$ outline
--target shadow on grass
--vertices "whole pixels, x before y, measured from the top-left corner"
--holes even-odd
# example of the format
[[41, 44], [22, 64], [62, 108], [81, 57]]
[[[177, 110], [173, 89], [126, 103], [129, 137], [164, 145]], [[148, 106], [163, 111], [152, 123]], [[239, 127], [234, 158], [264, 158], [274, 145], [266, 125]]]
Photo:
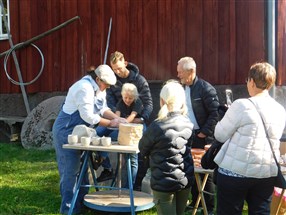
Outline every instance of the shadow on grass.
[[33, 186], [27, 186], [23, 188], [19, 188], [6, 186], [2, 186], [0, 189], [0, 200], [1, 198], [0, 208], [1, 214], [21, 214], [25, 215], [44, 214], [51, 214], [55, 213], [55, 208], [59, 208], [61, 199], [59, 194], [56, 190], [49, 187], [42, 187], [35, 185]]

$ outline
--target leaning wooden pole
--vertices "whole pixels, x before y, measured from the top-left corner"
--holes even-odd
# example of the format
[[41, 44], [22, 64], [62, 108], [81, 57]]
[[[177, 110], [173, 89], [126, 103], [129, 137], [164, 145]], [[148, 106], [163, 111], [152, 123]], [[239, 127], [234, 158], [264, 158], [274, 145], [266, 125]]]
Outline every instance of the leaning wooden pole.
[[[78, 16], [76, 16], [71, 19], [51, 29], [43, 33], [28, 40], [18, 45], [16, 44], [14, 48], [14, 52], [15, 51], [19, 49], [23, 48], [29, 45], [35, 41], [36, 41], [54, 32], [68, 25], [76, 20], [77, 20], [81, 18]], [[12, 48], [0, 54], [0, 58], [6, 55]]]

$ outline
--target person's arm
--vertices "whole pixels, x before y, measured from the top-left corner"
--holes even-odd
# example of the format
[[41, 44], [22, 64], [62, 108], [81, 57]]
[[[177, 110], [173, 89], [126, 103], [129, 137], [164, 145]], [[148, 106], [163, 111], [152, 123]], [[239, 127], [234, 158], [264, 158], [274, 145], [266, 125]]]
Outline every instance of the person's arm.
[[81, 118], [86, 122], [91, 125], [94, 125], [99, 123], [101, 117], [100, 117], [99, 113], [94, 113], [94, 90], [89, 82], [81, 81], [79, 84], [78, 89], [79, 90], [75, 90], [72, 96], [75, 100], [75, 104], [79, 112]]
[[108, 109], [104, 111], [103, 116], [104, 118], [109, 119], [115, 119], [120, 117], [117, 115], [109, 109]]
[[153, 102], [150, 89], [147, 81], [144, 77], [140, 75], [139, 77], [138, 75], [138, 79], [137, 83], [134, 83], [136, 86], [138, 90], [140, 97], [141, 100], [143, 104], [143, 110], [141, 114], [140, 114], [144, 119], [145, 120], [149, 120], [149, 118], [153, 110]]
[[119, 124], [123, 122], [120, 118], [115, 118], [110, 120], [105, 118], [100, 118], [98, 125], [106, 127], [119, 127]]
[[219, 102], [216, 90], [215, 89], [213, 86], [209, 85], [205, 90], [203, 97], [204, 106], [206, 109], [208, 115], [207, 119], [205, 123], [200, 129], [201, 132], [196, 136], [198, 136], [202, 138], [204, 138], [207, 136], [213, 136], [214, 129], [219, 119], [218, 109], [219, 105]]
[[141, 114], [143, 110], [143, 104], [140, 98], [139, 98], [134, 101], [134, 105], [131, 113], [127, 120], [133, 123], [144, 124], [145, 122], [143, 117], [141, 117]]
[[[220, 142], [224, 142], [230, 138], [231, 138], [234, 133], [241, 127], [244, 125], [241, 122], [243, 117], [247, 117], [249, 114], [243, 104], [243, 99], [239, 99], [235, 101], [234, 101], [225, 114], [221, 121], [219, 121], [215, 127], [214, 134], [215, 138]], [[244, 120], [244, 123], [249, 124], [250, 119], [249, 121]], [[243, 130], [239, 131], [242, 132]]]
[[121, 90], [117, 84], [114, 86], [110, 86], [110, 88], [106, 89], [107, 97], [106, 95], [107, 105], [114, 113], [116, 110], [116, 106], [119, 100], [117, 99], [120, 98], [121, 98]]
[[126, 119], [122, 118], [118, 116], [109, 109], [107, 110], [103, 113], [103, 117], [100, 118], [99, 124], [100, 126], [111, 127], [118, 127], [120, 123], [125, 123], [127, 122]]
[[133, 122], [136, 116], [137, 116], [137, 112], [133, 111], [132, 111], [130, 115], [126, 118], [127, 122], [129, 123]]
[[116, 111], [115, 114], [120, 117], [121, 116], [121, 112], [120, 111]]

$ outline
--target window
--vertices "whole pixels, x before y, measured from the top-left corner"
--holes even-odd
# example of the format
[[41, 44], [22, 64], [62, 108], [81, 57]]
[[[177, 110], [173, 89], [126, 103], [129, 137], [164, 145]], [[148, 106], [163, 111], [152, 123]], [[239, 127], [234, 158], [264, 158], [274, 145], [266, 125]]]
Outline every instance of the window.
[[[8, 32], [6, 26], [7, 23], [9, 29], [10, 27], [9, 10], [9, 0], [5, 0], [0, 0], [0, 18], [1, 18], [0, 25], [0, 40], [7, 39], [8, 37]], [[2, 2], [3, 3], [4, 9], [4, 10], [2, 9]]]

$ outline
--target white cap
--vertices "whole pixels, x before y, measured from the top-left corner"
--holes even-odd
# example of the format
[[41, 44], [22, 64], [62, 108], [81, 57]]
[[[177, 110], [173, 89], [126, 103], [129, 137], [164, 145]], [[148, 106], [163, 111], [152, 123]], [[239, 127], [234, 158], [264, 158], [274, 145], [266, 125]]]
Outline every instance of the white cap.
[[111, 85], [115, 85], [116, 81], [116, 77], [112, 69], [107, 65], [102, 65], [98, 66], [95, 70], [95, 73], [97, 76], [99, 78], [104, 82], [107, 84]]

